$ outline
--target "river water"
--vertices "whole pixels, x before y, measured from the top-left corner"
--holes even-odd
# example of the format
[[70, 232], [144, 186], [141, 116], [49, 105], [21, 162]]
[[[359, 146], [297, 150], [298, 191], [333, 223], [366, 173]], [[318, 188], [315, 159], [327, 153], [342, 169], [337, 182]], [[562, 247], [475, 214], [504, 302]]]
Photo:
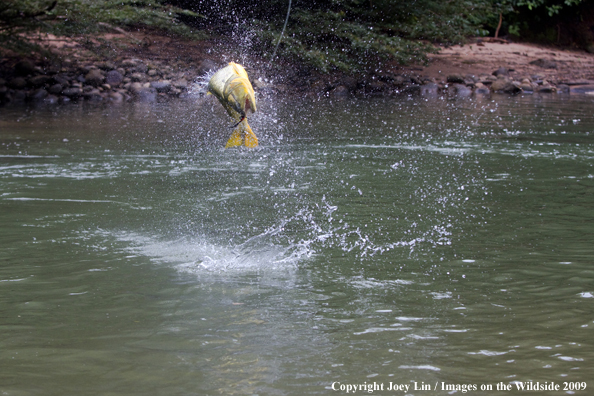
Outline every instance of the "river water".
[[559, 385], [560, 389], [537, 394], [593, 394], [594, 379], [594, 98], [522, 96], [472, 100], [423, 99], [284, 101], [263, 98], [250, 122], [261, 143], [257, 150], [223, 149], [231, 124], [215, 101], [200, 99], [164, 104], [133, 104], [107, 107], [72, 104], [64, 107], [0, 108], [0, 394], [15, 395], [340, 395], [356, 387], [377, 386], [373, 394], [432, 395], [473, 394], [524, 394], [517, 387]]

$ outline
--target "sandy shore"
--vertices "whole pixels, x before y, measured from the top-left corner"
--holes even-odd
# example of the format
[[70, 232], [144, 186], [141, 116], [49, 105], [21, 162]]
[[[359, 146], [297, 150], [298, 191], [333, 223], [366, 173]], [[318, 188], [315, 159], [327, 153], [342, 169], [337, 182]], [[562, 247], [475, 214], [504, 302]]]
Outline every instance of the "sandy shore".
[[[581, 82], [589, 82], [594, 83], [594, 55], [581, 50], [560, 49], [532, 44], [492, 42], [486, 42], [480, 39], [480, 43], [475, 42], [460, 46], [455, 46], [441, 49], [439, 53], [430, 55], [430, 62], [428, 67], [424, 67], [418, 72], [439, 80], [450, 74], [474, 74], [478, 75], [482, 73], [490, 74], [499, 68], [504, 67], [512, 70], [511, 74], [519, 77], [539, 75], [555, 83]], [[546, 62], [537, 62], [542, 59]]]

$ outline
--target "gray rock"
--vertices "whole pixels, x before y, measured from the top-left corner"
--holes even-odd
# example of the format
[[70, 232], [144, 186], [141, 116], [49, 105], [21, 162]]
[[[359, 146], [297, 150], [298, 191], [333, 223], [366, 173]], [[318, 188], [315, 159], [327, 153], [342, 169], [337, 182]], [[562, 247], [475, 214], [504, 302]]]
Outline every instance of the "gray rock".
[[430, 82], [426, 84], [425, 84], [420, 87], [420, 93], [421, 95], [430, 97], [437, 96], [439, 91], [439, 87], [436, 83]]
[[504, 90], [503, 89], [512, 82], [509, 79], [505, 78], [498, 78], [497, 80], [493, 81], [491, 85], [491, 89], [495, 92], [499, 92]]
[[498, 92], [511, 94], [515, 94], [521, 92], [519, 85], [506, 78], [499, 78], [491, 84], [491, 88], [493, 92]]
[[152, 102], [156, 101], [157, 95], [157, 93], [155, 89], [142, 87], [142, 88], [134, 92], [135, 98], [140, 101], [145, 102]]
[[14, 78], [8, 82], [8, 86], [11, 88], [18, 90], [23, 89], [28, 86], [26, 78], [21, 77], [16, 77]]
[[339, 85], [334, 89], [330, 92], [330, 96], [336, 98], [344, 98], [348, 97], [350, 93], [347, 87], [343, 85]]
[[460, 84], [464, 84], [465, 82], [464, 78], [459, 74], [450, 74], [452, 75], [448, 75], [446, 81], [449, 83]]
[[493, 76], [498, 76], [496, 77], [503, 76], [509, 76], [509, 71], [508, 69], [504, 67], [501, 67], [492, 73]]
[[159, 81], [154, 81], [150, 83], [150, 87], [154, 88], [157, 92], [169, 92], [172, 87], [172, 85], [170, 81], [166, 80], [161, 80]]
[[215, 62], [210, 59], [206, 59], [201, 62], [199, 67], [198, 68], [198, 74], [202, 75], [214, 70], [218, 69], [219, 67]]
[[482, 83], [478, 82], [475, 86], [475, 94], [489, 94], [490, 92], [490, 91], [489, 87], [488, 87]]
[[63, 88], [62, 84], [53, 84], [48, 90], [49, 93], [52, 94], [56, 95], [61, 93], [63, 89]]
[[187, 80], [183, 79], [179, 79], [173, 82], [173, 85], [175, 88], [184, 90], [188, 88], [188, 84]]
[[556, 88], [550, 85], [545, 85], [537, 87], [537, 92], [542, 93], [551, 93], [556, 92]]
[[18, 102], [23, 102], [26, 100], [27, 96], [27, 92], [23, 90], [16, 90], [13, 96], [13, 101]]
[[100, 69], [107, 71], [115, 69], [115, 65], [113, 62], [109, 61], [105, 61], [97, 64], [97, 67]]
[[142, 62], [138, 62], [134, 68], [134, 69], [136, 72], [145, 74], [148, 70], [148, 66], [144, 63]]
[[37, 70], [35, 64], [29, 59], [24, 59], [18, 62], [17, 62], [14, 68], [16, 76], [25, 76], [33, 74], [35, 74]]
[[570, 93], [575, 94], [594, 94], [594, 85], [590, 84], [586, 85], [582, 85], [574, 86], [570, 87]]
[[455, 96], [462, 97], [466, 97], [471, 96], [472, 92], [473, 91], [466, 86], [467, 85], [461, 84], [454, 84], [448, 88], [448, 93]]
[[0, 85], [0, 102], [6, 102], [10, 101], [10, 96], [8, 88], [6, 86], [2, 85], [1, 87]]
[[119, 92], [112, 92], [108, 94], [107, 99], [112, 102], [119, 103], [123, 102], [124, 100], [124, 96]]
[[44, 75], [38, 75], [30, 78], [29, 79], [29, 85], [34, 88], [38, 88], [43, 86], [51, 80], [51, 77]]
[[40, 89], [35, 90], [30, 93], [29, 98], [30, 100], [38, 102], [43, 100], [44, 99], [48, 96], [48, 92], [44, 89], [40, 88]]
[[554, 60], [542, 59], [537, 59], [537, 60], [530, 62], [530, 64], [535, 65], [542, 68], [549, 69], [555, 69], [557, 68], [557, 64]]
[[123, 61], [122, 60], [121, 67], [126, 68], [128, 68], [135, 67], [139, 61], [140, 60], [134, 59], [127, 59]]
[[137, 72], [135, 72], [131, 74], [130, 77], [133, 82], [137, 82], [141, 81], [145, 79], [145, 74]]
[[79, 97], [83, 94], [83, 90], [81, 88], [75, 87], [71, 87], [73, 88], [68, 88], [62, 91], [62, 95], [63, 95], [69, 98], [74, 99]]
[[57, 84], [61, 84], [63, 86], [68, 86], [69, 84], [70, 79], [69, 77], [65, 75], [60, 74], [58, 75], [53, 76], [53, 82]]
[[85, 83], [86, 83], [95, 87], [99, 86], [104, 83], [105, 78], [102, 71], [98, 69], [91, 69], [85, 76]]
[[59, 97], [55, 95], [49, 95], [43, 99], [43, 103], [53, 105], [59, 103]]
[[91, 90], [83, 93], [83, 95], [84, 99], [90, 101], [94, 102], [98, 102], [103, 100], [103, 97], [98, 89], [93, 89]]
[[407, 86], [402, 89], [402, 93], [408, 95], [420, 95], [421, 91], [421, 87], [422, 86], [414, 84], [416, 85], [411, 85]]
[[519, 87], [522, 91], [526, 93], [530, 93], [530, 94], [534, 92], [534, 88], [531, 84], [522, 82], [519, 86]]
[[132, 94], [135, 94], [142, 89], [143, 89], [143, 84], [142, 84], [138, 82], [133, 82], [135, 83], [131, 83], [128, 89]]
[[110, 70], [106, 75], [104, 83], [111, 85], [109, 86], [115, 87], [119, 86], [122, 82], [124, 77], [123, 76], [118, 70]]

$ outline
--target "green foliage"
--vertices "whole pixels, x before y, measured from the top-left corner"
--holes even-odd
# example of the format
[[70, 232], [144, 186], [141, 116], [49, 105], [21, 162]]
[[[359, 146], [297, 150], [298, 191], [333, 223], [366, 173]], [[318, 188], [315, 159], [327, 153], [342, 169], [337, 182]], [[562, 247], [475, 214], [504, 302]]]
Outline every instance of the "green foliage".
[[[586, 0], [492, 0], [495, 9], [499, 9], [503, 18], [503, 30], [513, 36], [526, 40], [562, 44], [576, 44], [585, 48], [594, 40], [594, 36], [591, 29], [594, 25], [594, 4]], [[492, 20], [489, 26], [494, 31], [494, 25]]]
[[[303, 62], [323, 72], [338, 70], [349, 72], [369, 71], [385, 62], [409, 63], [424, 60], [433, 47], [429, 43], [462, 43], [469, 37], [493, 34], [502, 20], [501, 33], [533, 39], [558, 40], [562, 22], [570, 27], [576, 24], [576, 15], [589, 3], [585, 0], [380, 0], [292, 0], [293, 4], [288, 26], [277, 55], [289, 60]], [[204, 38], [206, 30], [226, 37], [245, 37], [246, 33], [259, 38], [250, 49], [270, 57], [284, 22], [288, 0], [45, 0], [0, 0], [0, 40], [18, 42], [22, 33], [39, 30], [64, 35], [89, 35], [113, 26], [130, 28], [149, 27], [173, 34], [196, 38]], [[586, 33], [583, 40], [586, 44], [590, 38]], [[245, 39], [240, 45], [249, 45]]]
[[136, 0], [3, 0], [0, 6], [0, 40], [10, 46], [18, 48], [24, 45], [21, 34], [33, 31], [39, 31], [53, 33], [57, 35], [83, 35], [92, 34], [113, 26], [118, 27], [151, 27], [182, 36], [196, 38], [204, 38], [203, 33], [196, 30], [185, 24], [180, 22], [180, 18], [187, 17], [199, 18], [200, 16], [193, 12], [168, 5], [164, 5], [156, 1]]
[[[308, 64], [323, 72], [338, 70], [346, 72], [358, 72], [378, 67], [378, 63], [383, 61], [392, 60], [403, 63], [425, 59], [426, 54], [434, 49], [430, 46], [418, 41], [412, 41], [386, 34], [382, 29], [369, 24], [363, 24], [345, 20], [345, 12], [320, 11], [306, 12], [302, 10], [296, 10], [292, 15], [279, 51], [279, 56], [288, 58], [292, 60], [304, 60]], [[271, 47], [273, 42], [278, 39], [278, 35], [269, 33], [261, 36], [267, 44], [261, 48], [265, 50]], [[269, 29], [263, 29], [262, 32], [269, 32]]]

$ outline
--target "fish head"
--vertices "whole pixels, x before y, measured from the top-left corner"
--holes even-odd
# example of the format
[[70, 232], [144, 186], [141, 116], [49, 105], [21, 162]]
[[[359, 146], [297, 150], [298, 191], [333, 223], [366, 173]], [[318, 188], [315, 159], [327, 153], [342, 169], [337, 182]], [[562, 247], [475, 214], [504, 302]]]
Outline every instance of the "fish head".
[[249, 79], [241, 76], [234, 76], [227, 83], [224, 90], [224, 96], [231, 107], [243, 117], [246, 116], [247, 112], [254, 112], [257, 110], [257, 106], [255, 97], [255, 93]]
[[257, 109], [255, 94], [246, 71], [241, 65], [231, 62], [229, 65], [216, 72], [209, 81], [209, 92], [216, 96], [232, 117], [239, 119], [245, 117], [248, 112], [255, 112]]

